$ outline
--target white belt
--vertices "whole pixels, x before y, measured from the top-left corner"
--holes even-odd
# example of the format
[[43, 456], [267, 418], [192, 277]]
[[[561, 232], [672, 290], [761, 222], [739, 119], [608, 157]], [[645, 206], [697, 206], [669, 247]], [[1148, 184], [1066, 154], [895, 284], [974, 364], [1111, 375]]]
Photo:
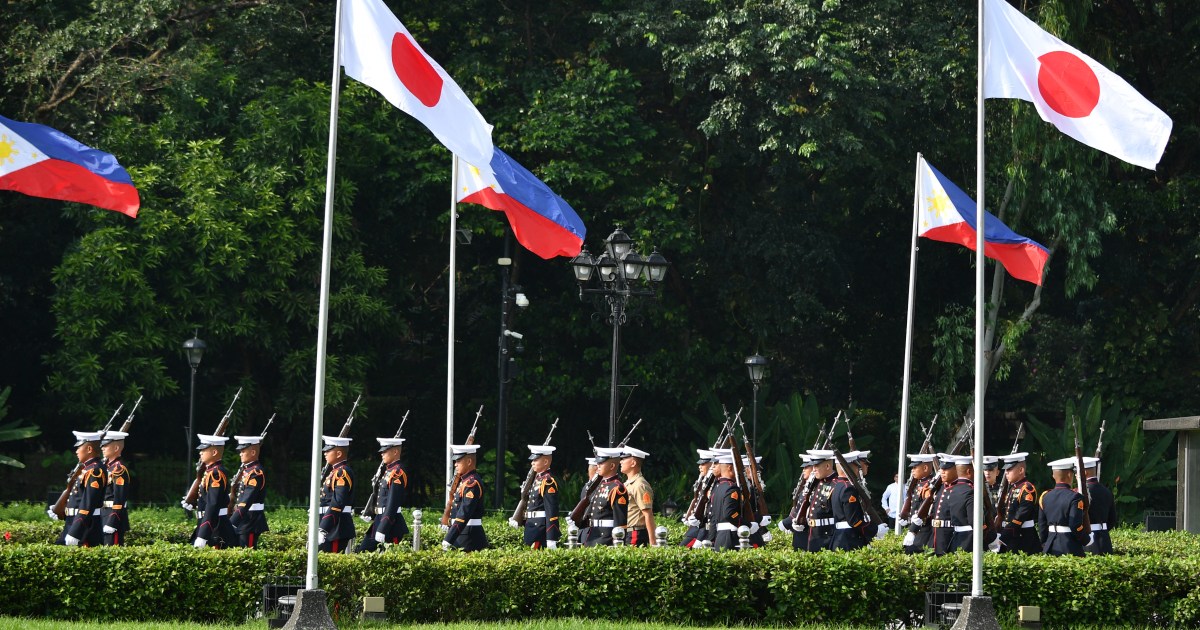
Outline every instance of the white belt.
[[1020, 528], [1022, 529], [1035, 527], [1036, 523], [1031, 520], [1027, 520], [1018, 525], [1011, 522], [1005, 522], [1002, 527], [1009, 528]]
[[1049, 525], [1049, 531], [1053, 533], [1072, 533], [1073, 531], [1070, 527], [1057, 525]]
[[841, 530], [852, 529], [852, 526], [848, 522], [844, 521], [838, 521], [835, 525], [835, 529]]
[[248, 506], [248, 511], [263, 511], [265, 508], [265, 504], [261, 503], [255, 503]]
[[482, 519], [468, 519], [465, 524], [467, 526], [482, 526]]
[[118, 506], [114, 508], [114, 501], [104, 501], [104, 507], [108, 508], [119, 509], [123, 509], [128, 508], [128, 503], [122, 504], [115, 504]]
[[606, 520], [597, 520], [591, 521], [591, 527], [615, 527], [615, 522], [611, 519]]
[[954, 526], [953, 528], [956, 533], [967, 532], [973, 531], [973, 527], [970, 525], [964, 526]]
[[229, 508], [221, 508], [218, 512], [218, 516], [223, 516], [228, 515], [229, 510], [227, 509]]
[[947, 528], [951, 526], [949, 519], [935, 519], [930, 522], [932, 527], [937, 528]]
[[1108, 529], [1107, 523], [1094, 523], [1090, 525], [1091, 531], [1103, 531]]
[[[378, 507], [373, 510], [376, 515], [382, 515], [387, 513], [387, 508]], [[397, 507], [395, 511], [396, 514], [402, 513], [402, 507]]]
[[[353, 515], [353, 510], [352, 506], [345, 506], [341, 512], [348, 515]], [[320, 507], [319, 513], [323, 514], [328, 513], [330, 509], [328, 506]]]
[[833, 525], [835, 521], [833, 518], [828, 518], [824, 519], [808, 519], [808, 525], [812, 527], [821, 527], [831, 525]]
[[717, 531], [737, 531], [738, 528], [734, 524], [725, 522], [717, 523]]
[[78, 514], [80, 510], [76, 509], [65, 509], [64, 514], [67, 516], [73, 516]]
[[543, 509], [543, 511], [537, 511], [527, 512], [525, 516], [527, 519], [536, 518], [542, 518], [546, 517], [546, 513]]

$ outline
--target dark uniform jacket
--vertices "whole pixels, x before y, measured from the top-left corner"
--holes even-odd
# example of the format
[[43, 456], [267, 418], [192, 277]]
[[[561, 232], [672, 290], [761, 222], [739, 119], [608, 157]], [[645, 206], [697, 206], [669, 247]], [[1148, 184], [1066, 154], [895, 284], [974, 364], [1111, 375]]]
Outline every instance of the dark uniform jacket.
[[[950, 488], [946, 501], [948, 507], [949, 525], [952, 529], [951, 540], [948, 552], [963, 550], [969, 552], [973, 550], [974, 522], [974, 482], [967, 478], [959, 478]], [[984, 523], [980, 525], [984, 531], [983, 541], [985, 545], [989, 544], [995, 539], [995, 534], [989, 530], [990, 513], [995, 513], [985, 493]], [[985, 487], [984, 492], [988, 491]]]
[[829, 549], [838, 550], [852, 550], [866, 546], [868, 541], [867, 528], [867, 519], [864, 513], [862, 499], [852, 483], [846, 477], [838, 477], [833, 480], [830, 501], [835, 525]]
[[481, 478], [476, 470], [472, 470], [461, 477], [459, 485], [453, 497], [449, 526], [444, 540], [462, 551], [473, 551], [485, 549], [489, 546], [481, 522], [484, 511], [484, 503]]
[[332, 541], [344, 541], [337, 545], [338, 550], [345, 548], [344, 542], [355, 537], [355, 527], [352, 516], [353, 508], [353, 472], [345, 459], [332, 466], [322, 485], [320, 498], [321, 514], [319, 528], [326, 532], [326, 542], [324, 546], [332, 550]]
[[[797, 532], [793, 526], [800, 517], [800, 510], [802, 506], [799, 502], [779, 523], [779, 527], [781, 531], [792, 533], [792, 544], [793, 550], [807, 550], [808, 536], [807, 527], [802, 531]], [[811, 479], [804, 479], [804, 488], [809, 491], [809, 500], [810, 500], [817, 486], [817, 480]]]
[[260, 462], [254, 461], [242, 466], [235, 481], [237, 495], [233, 511], [230, 515], [230, 522], [239, 536], [257, 535], [270, 530], [264, 512], [266, 492], [265, 472]]
[[905, 536], [904, 552], [909, 554], [920, 553], [929, 545], [932, 534], [932, 525], [926, 521], [919, 526], [911, 522], [912, 518], [916, 516], [923, 502], [922, 493], [929, 488], [936, 476], [931, 475], [917, 481], [913, 486], [911, 497], [906, 495], [905, 500], [908, 504], [910, 509], [908, 531], [913, 537]]
[[806, 528], [807, 540], [803, 549], [813, 552], [829, 549], [831, 544], [835, 521], [831, 498], [834, 487], [836, 472], [816, 482], [810, 499], [811, 503], [807, 516]]
[[524, 544], [528, 546], [537, 545], [541, 548], [548, 541], [559, 541], [560, 535], [559, 490], [557, 479], [547, 470], [536, 475], [526, 498], [526, 506], [524, 532]]
[[408, 478], [401, 462], [397, 460], [386, 467], [376, 491], [378, 498], [372, 528], [370, 535], [382, 532], [387, 543], [395, 544], [410, 532], [401, 508], [407, 503], [407, 492]]
[[129, 471], [120, 460], [117, 458], [106, 462], [107, 474], [107, 482], [105, 489], [103, 506], [100, 511], [102, 525], [113, 528], [118, 532], [125, 532], [129, 531], [128, 508], [128, 496], [131, 478]]
[[1041, 542], [1036, 527], [1038, 519], [1037, 487], [1026, 479], [1022, 479], [1016, 483], [1010, 485], [1007, 491], [1005, 500], [1005, 513], [1001, 521], [1001, 553], [1020, 553], [1035, 554], [1041, 552]]
[[197, 503], [197, 515], [198, 523], [191, 540], [200, 539], [207, 540], [209, 545], [218, 548], [223, 548], [236, 543], [235, 534], [229, 520], [228, 511], [230, 495], [230, 482], [226, 469], [219, 461], [207, 467], [201, 481]]
[[1056, 483], [1053, 489], [1043, 493], [1040, 499], [1041, 511], [1039, 521], [1040, 535], [1044, 554], [1083, 556], [1083, 544], [1087, 542], [1089, 532], [1084, 527], [1085, 512], [1082, 496], [1066, 483]]
[[1096, 554], [1111, 554], [1113, 550], [1109, 530], [1117, 524], [1117, 518], [1113, 494], [1109, 489], [1099, 483], [1097, 479], [1093, 477], [1087, 480], [1087, 486], [1089, 494], [1089, 502], [1090, 528], [1094, 538], [1093, 543], [1084, 548], [1086, 552]]
[[957, 479], [949, 484], [942, 484], [932, 511], [933, 519], [930, 524], [932, 528], [931, 545], [936, 555], [943, 555], [951, 550], [951, 545], [954, 531], [950, 520], [950, 504], [948, 500], [953, 486], [960, 481], [967, 481], [963, 479]]
[[628, 501], [624, 485], [616, 474], [602, 480], [593, 494], [585, 515], [589, 526], [585, 546], [611, 546], [613, 541], [612, 536], [612, 527], [625, 527], [627, 523]]
[[103, 504], [106, 485], [105, 469], [101, 464], [100, 458], [96, 457], [84, 462], [69, 495], [65, 515], [64, 528], [56, 544], [65, 544], [65, 537], [69, 535], [79, 540], [81, 546], [100, 546], [102, 527], [99, 511]]
[[707, 515], [711, 493], [711, 485], [706, 491], [701, 485], [701, 489], [697, 492], [705, 492], [704, 501], [700, 501], [701, 505], [694, 516], [700, 524], [696, 526], [689, 525], [682, 538], [681, 545], [690, 548], [700, 545], [702, 541], [706, 539], [707, 533], [707, 529], [706, 524], [708, 519]]
[[714, 549], [729, 550], [738, 548], [739, 541], [737, 530], [743, 523], [741, 511], [741, 492], [733, 479], [721, 477], [717, 479], [711, 488], [710, 503], [711, 507], [709, 520], [707, 526], [707, 539], [712, 540]]

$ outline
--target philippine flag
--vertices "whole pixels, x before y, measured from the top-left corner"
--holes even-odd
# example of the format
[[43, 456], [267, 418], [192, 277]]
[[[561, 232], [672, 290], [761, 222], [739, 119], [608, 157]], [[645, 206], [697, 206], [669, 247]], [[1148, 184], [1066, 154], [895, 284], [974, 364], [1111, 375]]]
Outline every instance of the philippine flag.
[[456, 186], [458, 202], [478, 204], [505, 213], [519, 243], [532, 252], [545, 259], [561, 256], [575, 256], [580, 253], [586, 232], [583, 222], [573, 209], [544, 183], [500, 149], [495, 147], [491, 162], [484, 169], [468, 164], [460, 170]]
[[343, 8], [341, 45], [342, 65], [349, 76], [373, 88], [395, 106], [420, 121], [453, 153], [472, 164], [488, 164], [492, 158], [491, 126], [443, 68], [423, 51], [406, 28], [380, 0], [347, 0]]
[[1115, 73], [1042, 29], [1005, 0], [984, 0], [984, 98], [1016, 98], [1033, 103], [1041, 118], [1076, 140], [1128, 162], [1153, 170], [1160, 159], [1170, 136], [1172, 120]]
[[128, 173], [112, 155], [87, 146], [59, 131], [39, 124], [17, 122], [0, 115], [0, 189], [12, 190], [33, 196], [84, 203], [122, 213], [135, 218], [140, 205], [139, 195]]
[[[926, 162], [923, 157], [918, 157], [917, 201], [918, 205], [918, 235], [934, 240], [960, 244], [974, 251], [976, 247], [976, 203], [952, 182]], [[1042, 284], [1043, 272], [1050, 253], [1044, 246], [1014, 232], [993, 215], [985, 211], [985, 256], [999, 261], [1013, 277], [1038, 285]]]

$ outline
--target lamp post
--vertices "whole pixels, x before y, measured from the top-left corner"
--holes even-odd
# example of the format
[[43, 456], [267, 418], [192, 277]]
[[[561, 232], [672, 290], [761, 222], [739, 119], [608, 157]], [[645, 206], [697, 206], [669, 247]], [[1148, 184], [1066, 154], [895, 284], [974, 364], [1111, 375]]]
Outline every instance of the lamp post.
[[500, 333], [498, 343], [498, 374], [499, 390], [498, 395], [496, 465], [494, 504], [495, 509], [501, 508], [504, 496], [505, 456], [507, 449], [507, 415], [509, 394], [512, 382], [518, 373], [518, 366], [509, 347], [509, 339], [516, 339], [516, 344], [513, 350], [517, 353], [523, 352], [523, 334], [509, 329], [514, 312], [512, 307], [525, 308], [530, 304], [524, 293], [520, 292], [520, 286], [511, 282], [512, 259], [509, 257], [510, 239], [506, 233], [505, 244], [505, 256], [498, 259], [497, 263], [501, 267], [502, 295], [500, 326]]
[[621, 327], [627, 320], [627, 307], [630, 296], [657, 297], [656, 286], [664, 280], [670, 264], [655, 248], [649, 257], [643, 257], [634, 248], [634, 241], [619, 226], [606, 238], [604, 253], [598, 258], [592, 256], [585, 248], [570, 262], [580, 289], [580, 300], [586, 294], [602, 297], [605, 305], [601, 312], [612, 327], [613, 336], [611, 364], [609, 427], [609, 446], [615, 445], [616, 424], [618, 409], [619, 356]]
[[198, 329], [196, 329], [192, 338], [182, 343], [191, 369], [187, 439], [186, 449], [187, 456], [184, 461], [189, 462], [189, 472], [192, 456], [192, 437], [194, 433], [194, 407], [196, 374], [206, 348], [206, 343], [198, 338]]
[[756, 437], [757, 415], [757, 396], [768, 362], [766, 358], [756, 353], [746, 358], [744, 362], [748, 370], [749, 377], [753, 385], [752, 426], [752, 441], [757, 443]]

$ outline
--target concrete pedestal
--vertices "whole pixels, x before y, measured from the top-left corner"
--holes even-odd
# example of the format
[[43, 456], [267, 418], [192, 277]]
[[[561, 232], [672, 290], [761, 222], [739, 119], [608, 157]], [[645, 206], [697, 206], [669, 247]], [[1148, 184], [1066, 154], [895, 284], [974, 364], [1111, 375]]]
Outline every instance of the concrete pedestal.
[[963, 599], [961, 612], [951, 630], [1000, 630], [993, 606], [992, 599], [986, 596], [973, 597], [969, 596]]
[[1145, 420], [1142, 427], [1146, 431], [1176, 431], [1178, 439], [1177, 444], [1177, 490], [1176, 529], [1200, 534], [1200, 416]]
[[296, 605], [288, 621], [284, 626], [284, 630], [338, 630], [331, 617], [327, 606], [326, 593], [322, 590], [316, 590], [300, 590], [297, 595]]

